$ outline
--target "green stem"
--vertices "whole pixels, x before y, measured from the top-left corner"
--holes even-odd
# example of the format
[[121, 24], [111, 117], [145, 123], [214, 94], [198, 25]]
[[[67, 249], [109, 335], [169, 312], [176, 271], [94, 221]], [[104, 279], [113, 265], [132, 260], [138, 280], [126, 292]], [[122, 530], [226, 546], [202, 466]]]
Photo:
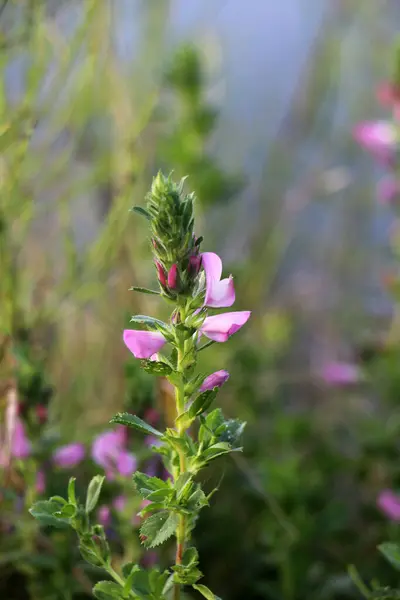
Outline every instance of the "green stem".
[[[104, 564], [104, 567], [111, 577], [112, 577], [123, 589], [125, 585], [125, 582], [123, 578], [116, 572], [110, 564]], [[136, 598], [136, 595], [131, 591], [129, 591], [129, 598]]]
[[[177, 370], [181, 375], [180, 380], [175, 390], [176, 406], [177, 417], [185, 411], [184, 377], [183, 376], [184, 368], [183, 364], [185, 355], [185, 349], [180, 343], [177, 349], [178, 353], [177, 360]], [[180, 565], [182, 561], [186, 536], [186, 517], [180, 514], [178, 527], [176, 533], [177, 542], [175, 562], [176, 565]], [[179, 471], [178, 476], [186, 471], [186, 461], [184, 452], [180, 451], [179, 454]], [[174, 600], [180, 600], [181, 585], [177, 582], [174, 587]], [[181, 435], [186, 431], [179, 426], [178, 429], [179, 434]]]

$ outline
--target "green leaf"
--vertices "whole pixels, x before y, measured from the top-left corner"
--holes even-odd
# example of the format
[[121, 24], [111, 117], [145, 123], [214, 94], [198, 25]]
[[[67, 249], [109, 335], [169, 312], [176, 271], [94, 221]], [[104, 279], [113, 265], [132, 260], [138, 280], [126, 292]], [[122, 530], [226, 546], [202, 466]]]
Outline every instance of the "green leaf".
[[68, 487], [68, 500], [70, 504], [72, 504], [76, 505], [76, 499], [75, 484], [76, 478], [72, 476], [69, 480]]
[[196, 418], [189, 415], [189, 411], [186, 411], [182, 413], [175, 419], [175, 426], [176, 426], [178, 430], [185, 430], [189, 428], [195, 419]]
[[134, 578], [136, 572], [140, 570], [139, 565], [131, 562], [123, 565], [122, 570], [123, 575], [125, 579], [125, 584], [123, 589], [123, 593], [124, 597], [128, 598], [131, 590]]
[[210, 406], [215, 398], [218, 392], [219, 387], [216, 387], [211, 390], [207, 390], [199, 394], [193, 402], [190, 407], [188, 412], [190, 417], [194, 418], [200, 415], [206, 411]]
[[171, 374], [172, 368], [166, 363], [161, 361], [141, 360], [141, 366], [147, 373], [156, 375], [161, 376], [167, 376]]
[[162, 511], [150, 516], [145, 520], [140, 530], [144, 545], [148, 548], [152, 548], [161, 544], [171, 537], [175, 532], [178, 526], [179, 518], [177, 514], [166, 511]]
[[116, 583], [108, 581], [99, 581], [94, 587], [92, 591], [94, 596], [99, 600], [120, 600], [123, 598], [122, 591], [121, 587]]
[[86, 499], [86, 504], [85, 509], [87, 513], [90, 513], [97, 505], [103, 483], [105, 479], [105, 476], [97, 475], [92, 478], [89, 484]]
[[170, 335], [170, 331], [167, 324], [160, 320], [144, 315], [135, 315], [131, 317], [130, 322], [136, 323], [138, 324], [142, 324], [152, 330], [164, 332], [164, 331]]
[[386, 559], [396, 570], [400, 570], [400, 545], [390, 542], [386, 542], [379, 545], [378, 549], [383, 555]]
[[161, 438], [163, 434], [141, 419], [135, 415], [128, 413], [117, 413], [110, 421], [111, 424], [121, 424], [130, 427], [134, 428], [144, 433], [154, 435]]
[[198, 564], [198, 552], [196, 548], [194, 547], [188, 547], [184, 552], [182, 560], [182, 564], [186, 567], [194, 566]]
[[193, 584], [192, 587], [198, 591], [208, 600], [220, 600], [217, 596], [213, 594], [209, 588], [201, 584]]
[[82, 557], [86, 562], [95, 566], [102, 566], [102, 561], [96, 552], [91, 548], [82, 543], [79, 546], [79, 550]]
[[161, 292], [142, 287], [132, 286], [133, 287], [129, 288], [129, 291], [135, 291], [141, 293], [152, 295], [160, 295], [160, 293]]
[[131, 211], [136, 213], [140, 215], [145, 217], [147, 220], [151, 221], [151, 217], [147, 210], [143, 208], [138, 206], [133, 206], [135, 207], [132, 207]]
[[165, 490], [172, 491], [168, 483], [156, 477], [152, 477], [146, 474], [142, 473], [138, 471], [133, 476], [133, 481], [139, 494], [142, 498], [147, 499], [149, 495], [156, 491]]
[[57, 502], [45, 501], [37, 501], [29, 510], [30, 514], [39, 521], [42, 525], [47, 526], [51, 526], [57, 528], [65, 528], [70, 525], [69, 520], [60, 516], [56, 516], [56, 513], [58, 513], [63, 509], [63, 505]]
[[68, 504], [63, 505], [61, 509], [53, 514], [58, 518], [62, 518], [69, 519], [75, 516], [75, 515], [77, 511], [77, 507], [72, 504], [66, 503]]

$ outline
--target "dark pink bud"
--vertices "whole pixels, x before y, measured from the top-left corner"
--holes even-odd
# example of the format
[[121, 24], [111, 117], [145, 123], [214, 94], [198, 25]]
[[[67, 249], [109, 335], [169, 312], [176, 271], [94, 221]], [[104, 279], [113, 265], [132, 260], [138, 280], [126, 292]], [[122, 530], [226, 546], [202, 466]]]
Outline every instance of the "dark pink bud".
[[168, 287], [171, 289], [175, 289], [177, 284], [178, 272], [177, 265], [173, 264], [170, 269], [168, 273], [168, 278], [167, 283], [168, 281]]
[[40, 404], [36, 406], [36, 414], [40, 422], [43, 423], [47, 420], [47, 416], [48, 412], [46, 407], [44, 405]]
[[200, 270], [202, 261], [201, 256], [192, 255], [189, 260], [189, 273], [194, 276], [198, 274], [199, 270]]
[[158, 275], [159, 283], [160, 281], [161, 285], [166, 286], [167, 282], [165, 273], [163, 268], [159, 262], [157, 262], [155, 263]]

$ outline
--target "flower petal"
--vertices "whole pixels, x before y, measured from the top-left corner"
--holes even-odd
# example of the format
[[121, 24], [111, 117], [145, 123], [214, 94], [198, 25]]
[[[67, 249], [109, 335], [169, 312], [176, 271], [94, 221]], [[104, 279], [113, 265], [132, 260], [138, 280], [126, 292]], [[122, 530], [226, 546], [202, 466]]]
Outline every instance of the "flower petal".
[[396, 521], [400, 521], [400, 496], [396, 494], [391, 490], [383, 490], [379, 495], [377, 501], [377, 505], [380, 509], [386, 516], [392, 520]]
[[320, 374], [325, 383], [332, 385], [344, 385], [357, 383], [361, 378], [361, 372], [358, 366], [351, 363], [341, 362], [328, 362], [321, 370]]
[[68, 468], [73, 467], [79, 464], [83, 459], [85, 455], [85, 450], [83, 445], [79, 443], [73, 443], [61, 447], [56, 450], [53, 455], [53, 462], [59, 467], [64, 468]]
[[116, 465], [117, 471], [123, 476], [127, 477], [132, 475], [136, 471], [137, 465], [137, 461], [136, 457], [132, 454], [124, 450], [123, 450], [117, 455]]
[[201, 255], [202, 261], [206, 276], [206, 288], [205, 305], [214, 308], [219, 308], [232, 306], [235, 301], [235, 291], [232, 276], [221, 281], [220, 280], [222, 273], [222, 262], [220, 258], [217, 254], [210, 252], [206, 252]]
[[228, 340], [230, 336], [237, 332], [248, 320], [251, 314], [251, 311], [238, 311], [236, 312], [224, 313], [220, 315], [211, 316], [206, 318], [200, 330], [205, 336], [214, 341], [219, 342], [224, 342]]
[[200, 393], [201, 392], [214, 389], [216, 387], [221, 387], [229, 378], [229, 373], [225, 370], [220, 370], [213, 373], [206, 378], [199, 389]]
[[135, 357], [141, 359], [147, 359], [160, 350], [166, 342], [164, 337], [160, 332], [132, 330], [124, 330], [123, 335], [123, 339], [125, 344]]
[[375, 122], [363, 122], [358, 124], [354, 130], [354, 137], [363, 147], [373, 153], [376, 157], [385, 163], [392, 161], [397, 146], [399, 141], [397, 132], [395, 126], [388, 121], [377, 121]]
[[124, 432], [119, 429], [112, 431], [106, 431], [95, 438], [92, 447], [92, 458], [96, 463], [106, 469], [116, 460], [119, 453], [123, 448], [124, 440]]

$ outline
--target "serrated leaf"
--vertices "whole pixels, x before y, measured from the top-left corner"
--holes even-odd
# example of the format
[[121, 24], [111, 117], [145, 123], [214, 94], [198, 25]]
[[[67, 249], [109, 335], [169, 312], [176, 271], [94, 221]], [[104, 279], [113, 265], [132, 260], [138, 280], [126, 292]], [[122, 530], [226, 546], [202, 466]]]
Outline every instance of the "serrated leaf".
[[139, 324], [143, 324], [152, 330], [158, 330], [165, 331], [169, 334], [169, 329], [166, 323], [158, 319], [145, 315], [135, 315], [131, 317], [130, 322]]
[[64, 506], [58, 502], [42, 501], [37, 501], [29, 510], [30, 514], [36, 519], [44, 526], [51, 526], [57, 528], [65, 528], [70, 525], [69, 520], [60, 516], [56, 516], [56, 513], [58, 513], [62, 510]]
[[152, 548], [161, 544], [171, 537], [175, 532], [179, 522], [179, 518], [177, 514], [166, 511], [162, 511], [148, 517], [144, 522], [140, 530], [143, 542], [146, 548]]
[[85, 510], [89, 514], [97, 505], [101, 490], [105, 477], [106, 476], [97, 475], [92, 478], [89, 484], [87, 493]]
[[154, 435], [162, 438], [163, 434], [141, 419], [135, 415], [128, 413], [117, 413], [110, 421], [111, 424], [119, 424], [134, 428], [144, 433]]
[[160, 292], [155, 290], [152, 290], [147, 288], [135, 286], [133, 286], [129, 288], [129, 291], [133, 291], [146, 294], [153, 295], [160, 295]]
[[168, 483], [156, 477], [152, 477], [146, 474], [142, 473], [138, 471], [133, 476], [133, 481], [140, 496], [145, 499], [153, 492], [161, 490], [171, 490], [171, 489]]
[[94, 586], [92, 590], [94, 596], [99, 600], [120, 600], [123, 598], [122, 594], [122, 590], [120, 586], [116, 583], [108, 581], [101, 581]]
[[198, 591], [208, 600], [221, 600], [220, 598], [213, 594], [209, 588], [208, 587], [201, 584], [193, 584], [192, 587]]
[[140, 215], [145, 217], [147, 220], [151, 221], [151, 217], [147, 210], [139, 206], [135, 206], [133, 207], [132, 207], [131, 211], [136, 213]]
[[396, 570], [400, 570], [400, 545], [393, 543], [389, 542], [385, 542], [378, 546], [378, 550], [382, 553], [385, 558]]
[[207, 390], [199, 394], [195, 399], [191, 405], [188, 412], [190, 417], [194, 418], [202, 414], [209, 408], [216, 396], [218, 392], [218, 387], [216, 387], [211, 390]]

